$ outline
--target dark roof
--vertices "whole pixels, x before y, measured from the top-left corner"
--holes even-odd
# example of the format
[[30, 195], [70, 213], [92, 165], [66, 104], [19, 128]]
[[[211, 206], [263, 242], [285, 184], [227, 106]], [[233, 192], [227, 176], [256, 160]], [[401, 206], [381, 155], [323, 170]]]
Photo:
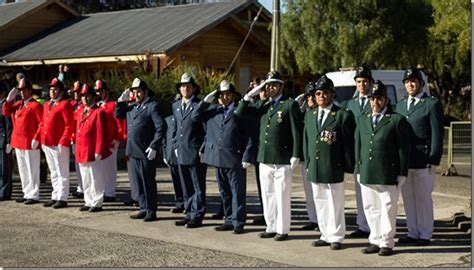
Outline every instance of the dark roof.
[[0, 5], [0, 28], [4, 27], [5, 26], [16, 19], [17, 18], [33, 10], [38, 7], [47, 2], [47, 0], [36, 0], [38, 1], [33, 1], [13, 3], [9, 3], [2, 5]]
[[77, 57], [106, 56], [137, 54], [147, 51], [154, 53], [168, 53], [197, 35], [222, 22], [240, 11], [257, 2], [253, 0], [232, 0], [234, 1], [212, 3], [171, 6], [101, 13], [86, 15], [71, 20], [55, 29], [52, 29], [29, 41], [23, 47], [14, 49], [0, 57], [8, 61], [59, 59]]

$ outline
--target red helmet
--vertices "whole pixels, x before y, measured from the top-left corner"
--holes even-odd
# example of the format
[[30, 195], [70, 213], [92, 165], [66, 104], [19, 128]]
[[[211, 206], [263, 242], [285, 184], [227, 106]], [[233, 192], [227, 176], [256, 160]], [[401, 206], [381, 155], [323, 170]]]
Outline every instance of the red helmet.
[[95, 83], [95, 90], [98, 92], [102, 91], [100, 90], [104, 90], [108, 91], [109, 89], [109, 88], [106, 82], [102, 80], [97, 80]]
[[79, 81], [75, 81], [77, 82], [74, 82], [73, 88], [73, 92], [80, 92], [82, 88], [83, 84]]
[[94, 88], [88, 84], [83, 84], [82, 88], [80, 93], [83, 95], [87, 94], [96, 95]]
[[64, 85], [59, 79], [55, 77], [55, 78], [52, 79], [49, 85], [49, 87], [57, 87], [60, 91], [64, 91], [65, 90]]

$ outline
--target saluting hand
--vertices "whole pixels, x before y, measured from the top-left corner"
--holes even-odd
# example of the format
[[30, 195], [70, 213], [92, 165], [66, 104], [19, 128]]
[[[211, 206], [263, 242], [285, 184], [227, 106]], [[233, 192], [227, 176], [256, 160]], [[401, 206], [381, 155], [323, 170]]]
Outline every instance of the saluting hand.
[[117, 101], [120, 102], [128, 102], [130, 97], [130, 90], [128, 87], [121, 95], [118, 99]]
[[16, 96], [18, 93], [18, 89], [15, 87], [13, 87], [9, 93], [6, 99], [7, 102], [12, 101], [13, 101]]
[[210, 103], [212, 103], [214, 101], [216, 93], [217, 93], [217, 90], [215, 90], [213, 91], [207, 95], [205, 97], [203, 100], [203, 102]]
[[301, 107], [303, 105], [304, 101], [305, 94], [304, 93], [299, 95], [295, 98], [295, 100], [299, 105]]
[[259, 92], [265, 85], [264, 83], [261, 84], [255, 87], [251, 90], [244, 96], [244, 100], [247, 101], [252, 101], [253, 99], [253, 97], [257, 96]]

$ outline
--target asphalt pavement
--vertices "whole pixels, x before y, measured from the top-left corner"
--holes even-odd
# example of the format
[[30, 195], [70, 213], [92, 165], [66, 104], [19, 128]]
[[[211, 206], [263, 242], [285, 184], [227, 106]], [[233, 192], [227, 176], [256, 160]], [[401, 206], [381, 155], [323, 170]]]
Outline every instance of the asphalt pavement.
[[[435, 211], [435, 229], [431, 245], [425, 247], [407, 246], [395, 246], [393, 256], [364, 255], [359, 251], [368, 245], [367, 239], [345, 239], [343, 250], [333, 251], [326, 247], [312, 247], [311, 242], [319, 238], [319, 231], [302, 231], [301, 226], [307, 223], [302, 182], [299, 167], [293, 173], [292, 196], [292, 219], [290, 236], [287, 241], [278, 242], [271, 239], [260, 239], [257, 234], [265, 230], [264, 226], [252, 224], [253, 219], [260, 216], [257, 190], [253, 166], [248, 171], [248, 220], [244, 234], [235, 235], [230, 232], [216, 232], [213, 227], [222, 224], [221, 220], [210, 219], [217, 209], [219, 199], [213, 169], [209, 167], [207, 176], [208, 210], [203, 227], [192, 229], [174, 226], [174, 222], [184, 215], [170, 213], [173, 203], [173, 189], [167, 168], [158, 168], [157, 173], [157, 183], [159, 196], [158, 221], [149, 223], [128, 218], [137, 208], [123, 205], [122, 201], [128, 199], [129, 189], [128, 178], [125, 171], [120, 171], [117, 192], [119, 201], [104, 203], [104, 211], [97, 213], [79, 212], [78, 208], [83, 204], [81, 199], [71, 198], [67, 209], [44, 208], [42, 204], [26, 205], [10, 201], [0, 202], [0, 267], [252, 267], [312, 267], [316, 268], [339, 267], [426, 267], [443, 268], [450, 267], [471, 268], [471, 225], [470, 216], [471, 183], [470, 168], [457, 168], [461, 175], [448, 177], [440, 175], [445, 168], [438, 168], [433, 196]], [[355, 206], [354, 181], [347, 175], [345, 187], [346, 236], [355, 229]], [[407, 232], [402, 202], [400, 198], [397, 225], [397, 238]], [[41, 184], [41, 202], [49, 200], [51, 189], [49, 181]], [[15, 175], [14, 198], [21, 196], [19, 179]], [[76, 180], [75, 173], [71, 172], [71, 190]]]

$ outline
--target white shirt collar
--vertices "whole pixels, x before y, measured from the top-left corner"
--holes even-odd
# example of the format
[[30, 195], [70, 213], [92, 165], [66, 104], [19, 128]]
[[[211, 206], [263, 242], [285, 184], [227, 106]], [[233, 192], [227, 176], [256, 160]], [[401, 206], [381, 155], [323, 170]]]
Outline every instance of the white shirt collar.
[[382, 115], [382, 116], [386, 113], [387, 109], [387, 106], [385, 106], [383, 110], [379, 113], [376, 113], [372, 112], [372, 116], [377, 116]]
[[318, 107], [318, 113], [322, 112], [321, 111], [322, 109], [323, 111], [324, 109], [326, 116], [328, 112], [330, 112], [334, 103], [331, 103], [331, 104], [324, 108], [320, 107]]
[[275, 103], [278, 103], [281, 98], [282, 98], [282, 94], [278, 95], [278, 96], [274, 98], [270, 98], [271, 101]]

